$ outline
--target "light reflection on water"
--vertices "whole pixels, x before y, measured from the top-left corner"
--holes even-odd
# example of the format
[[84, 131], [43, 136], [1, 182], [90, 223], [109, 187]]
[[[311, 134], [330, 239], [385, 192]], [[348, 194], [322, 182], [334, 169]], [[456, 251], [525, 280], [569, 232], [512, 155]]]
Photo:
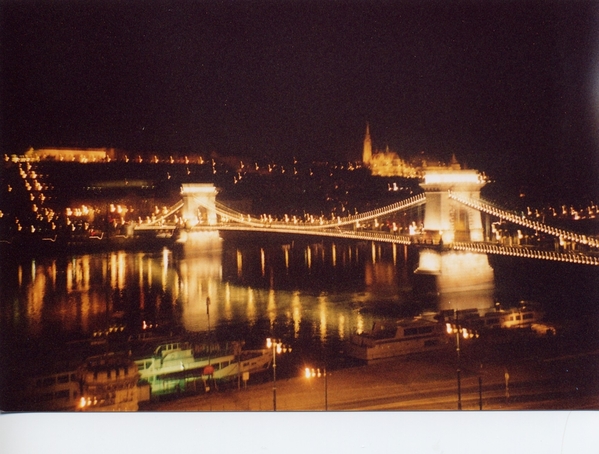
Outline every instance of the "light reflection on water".
[[[406, 308], [406, 312], [455, 308], [489, 308], [498, 296], [509, 295], [515, 300], [547, 295], [555, 300], [564, 298], [558, 283], [549, 288], [547, 282], [560, 281], [529, 271], [535, 279], [512, 275], [512, 264], [492, 270], [485, 255], [447, 254], [425, 259], [439, 267], [437, 276], [413, 274], [413, 270], [422, 263], [407, 247], [366, 243], [321, 242], [313, 243], [294, 241], [283, 243], [258, 240], [243, 244], [215, 239], [179, 251], [133, 252], [120, 251], [59, 257], [37, 258], [3, 269], [2, 326], [3, 340], [17, 344], [23, 340], [60, 346], [61, 341], [85, 338], [113, 323], [126, 324], [129, 329], [139, 328], [142, 323], [179, 326], [192, 333], [208, 331], [207, 298], [210, 298], [210, 325], [218, 335], [233, 339], [247, 334], [258, 326], [255, 342], [262, 341], [261, 335], [273, 334], [286, 337], [287, 342], [309, 339], [317, 345], [342, 342], [351, 332], [367, 330], [376, 318], [383, 316], [398, 317], [398, 312], [379, 312], [375, 309]], [[561, 281], [570, 283], [577, 269], [571, 266], [560, 270], [576, 270]], [[530, 268], [530, 261], [517, 269], [526, 271]], [[495, 289], [497, 270], [500, 284]], [[431, 286], [431, 279], [436, 279], [437, 287]]]
[[[303, 321], [308, 319], [315, 328], [316, 337], [323, 342], [331, 335], [346, 339], [350, 331], [364, 325], [364, 317], [356, 309], [363, 305], [382, 300], [401, 301], [409, 296], [404, 290], [413, 284], [401, 280], [409, 276], [406, 271], [399, 272], [394, 263], [397, 256], [397, 248], [348, 244], [271, 244], [252, 246], [228, 245], [220, 239], [181, 251], [135, 252], [120, 251], [77, 255], [66, 258], [47, 257], [20, 264], [15, 270], [14, 305], [3, 308], [3, 322], [14, 335], [30, 338], [43, 338], [51, 327], [65, 337], [89, 336], [120, 317], [128, 321], [179, 325], [189, 332], [208, 331], [206, 299], [211, 298], [210, 317], [213, 328], [226, 323], [254, 323], [265, 318], [271, 327], [279, 321], [291, 323], [293, 337], [299, 337]], [[372, 254], [361, 254], [361, 247], [368, 247]]]

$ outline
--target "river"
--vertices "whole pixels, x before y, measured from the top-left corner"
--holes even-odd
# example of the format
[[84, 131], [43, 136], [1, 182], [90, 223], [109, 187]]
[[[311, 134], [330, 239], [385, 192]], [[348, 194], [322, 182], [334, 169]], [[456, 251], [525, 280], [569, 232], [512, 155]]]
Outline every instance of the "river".
[[533, 300], [541, 304], [550, 322], [580, 328], [585, 341], [597, 341], [599, 274], [594, 267], [510, 258], [460, 255], [445, 257], [445, 278], [413, 272], [422, 265], [418, 250], [398, 245], [255, 236], [249, 239], [209, 237], [192, 241], [184, 247], [149, 251], [117, 251], [16, 258], [4, 261], [1, 270], [1, 333], [3, 390], [10, 389], [23, 370], [44, 368], [40, 355], [59, 361], [76, 343], [112, 329], [133, 332], [158, 327], [193, 333], [209, 332], [219, 341], [244, 340], [249, 348], [263, 347], [266, 337], [275, 337], [295, 348], [301, 362], [335, 358], [351, 332], [369, 328], [377, 318], [394, 318], [447, 308], [490, 307], [497, 301], [508, 308], [523, 300]]

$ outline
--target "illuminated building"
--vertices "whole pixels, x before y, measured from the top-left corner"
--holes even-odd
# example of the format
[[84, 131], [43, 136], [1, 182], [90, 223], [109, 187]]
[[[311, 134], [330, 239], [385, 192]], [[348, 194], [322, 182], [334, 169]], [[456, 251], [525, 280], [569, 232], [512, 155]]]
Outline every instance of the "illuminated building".
[[45, 160], [68, 161], [74, 161], [83, 163], [90, 162], [100, 162], [109, 161], [115, 159], [115, 149], [109, 148], [87, 149], [55, 148], [36, 149], [30, 148], [25, 154], [25, 159], [34, 161]]
[[394, 152], [389, 150], [388, 145], [385, 151], [376, 150], [373, 154], [372, 142], [369, 129], [368, 123], [364, 140], [362, 161], [364, 166], [369, 168], [373, 176], [392, 177], [414, 177], [418, 176], [418, 170], [402, 159]]

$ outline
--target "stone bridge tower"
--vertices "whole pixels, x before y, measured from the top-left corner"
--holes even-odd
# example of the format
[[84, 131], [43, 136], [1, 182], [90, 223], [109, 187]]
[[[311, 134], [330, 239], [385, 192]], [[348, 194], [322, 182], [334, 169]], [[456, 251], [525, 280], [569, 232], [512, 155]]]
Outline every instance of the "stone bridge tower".
[[456, 241], [472, 241], [477, 242], [485, 240], [480, 211], [465, 206], [453, 200], [449, 196], [450, 192], [463, 198], [480, 199], [480, 190], [485, 184], [485, 180], [476, 170], [462, 169], [453, 156], [450, 167], [423, 167], [423, 182], [419, 185], [424, 189], [426, 196], [426, 202], [424, 222], [424, 230], [426, 235], [432, 237], [434, 242], [442, 241], [446, 244]]
[[217, 190], [213, 184], [182, 184], [181, 194], [183, 199], [183, 209], [182, 214], [186, 227], [190, 228], [200, 224], [204, 224], [213, 225], [217, 223], [216, 206], [215, 208]]
[[[485, 179], [476, 170], [462, 169], [454, 157], [449, 167], [424, 167], [422, 187], [426, 195], [424, 226], [425, 235], [432, 238], [434, 243], [442, 240], [445, 245], [454, 242], [475, 242], [484, 241], [484, 234], [480, 212], [464, 205], [450, 197], [450, 193], [465, 199], [480, 199], [480, 190], [485, 184]], [[417, 273], [435, 275], [439, 310], [458, 310], [473, 309], [486, 310], [493, 307], [494, 273], [486, 254], [424, 247], [420, 249]]]

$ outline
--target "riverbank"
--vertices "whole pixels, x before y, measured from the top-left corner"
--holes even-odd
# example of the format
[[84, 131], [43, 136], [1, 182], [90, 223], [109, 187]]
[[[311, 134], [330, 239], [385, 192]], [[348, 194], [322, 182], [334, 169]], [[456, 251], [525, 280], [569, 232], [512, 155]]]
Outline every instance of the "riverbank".
[[[403, 358], [390, 359], [372, 364], [327, 371], [326, 384], [324, 376], [309, 379], [301, 376], [276, 381], [276, 411], [318, 411], [431, 410], [457, 410], [459, 400], [463, 410], [524, 410], [562, 410], [599, 409], [599, 349], [582, 351], [572, 354], [557, 354], [547, 349], [544, 355], [539, 356], [539, 350], [516, 353], [512, 358], [500, 352], [496, 359], [480, 363], [480, 353], [471, 349], [462, 356], [460, 363], [460, 394], [458, 398], [457, 359], [446, 352]], [[141, 407], [140, 411], [180, 411], [219, 412], [272, 411], [274, 404], [273, 381], [241, 388], [220, 391], [164, 402], [152, 402]]]

